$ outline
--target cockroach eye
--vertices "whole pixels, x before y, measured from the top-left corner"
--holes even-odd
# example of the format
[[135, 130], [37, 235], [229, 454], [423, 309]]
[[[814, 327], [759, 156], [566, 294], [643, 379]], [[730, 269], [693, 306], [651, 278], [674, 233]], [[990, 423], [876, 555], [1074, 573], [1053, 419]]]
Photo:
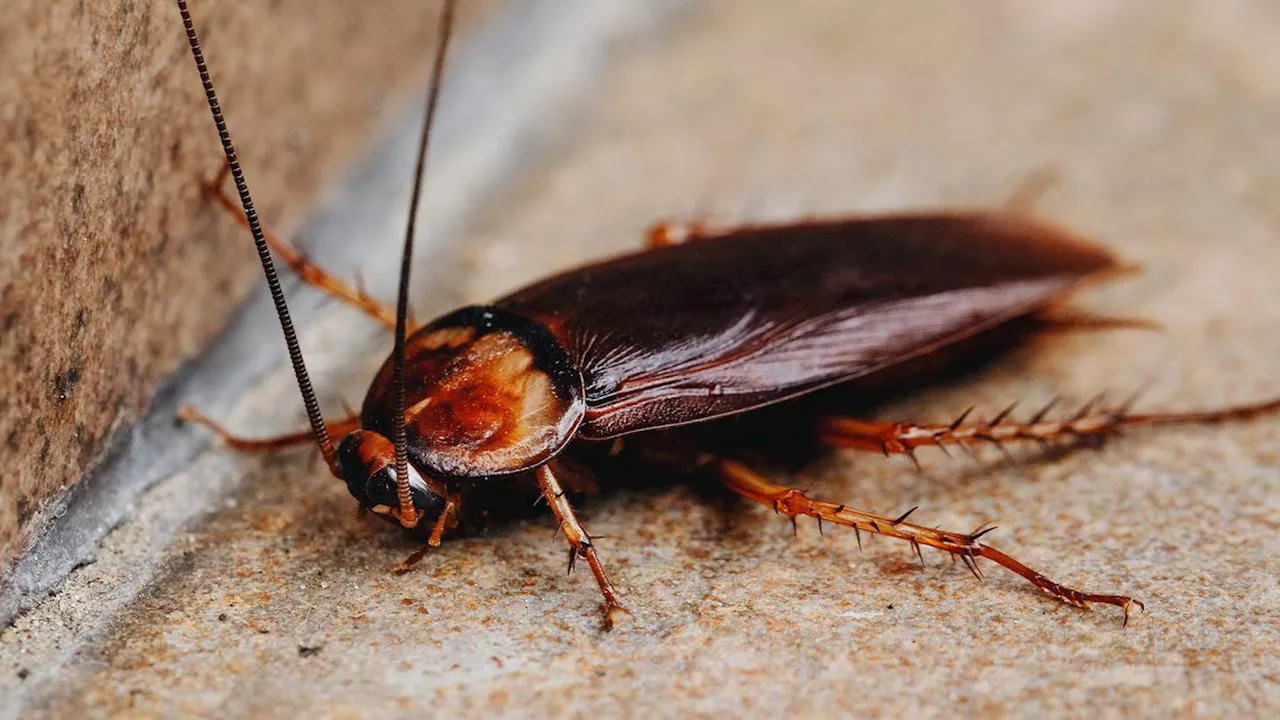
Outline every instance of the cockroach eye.
[[[377, 433], [358, 429], [343, 439], [338, 448], [338, 462], [349, 491], [362, 507], [374, 509], [381, 515], [390, 517], [390, 510], [399, 507], [394, 468], [394, 449], [389, 440]], [[438, 517], [445, 507], [444, 499], [432, 493], [411, 466], [410, 471], [410, 486], [413, 504], [419, 513], [429, 518]]]

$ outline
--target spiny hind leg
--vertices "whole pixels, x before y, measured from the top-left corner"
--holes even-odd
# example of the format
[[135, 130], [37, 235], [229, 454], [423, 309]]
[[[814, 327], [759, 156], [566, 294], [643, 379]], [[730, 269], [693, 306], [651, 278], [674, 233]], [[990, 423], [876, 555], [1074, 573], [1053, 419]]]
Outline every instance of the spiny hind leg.
[[1090, 603], [1115, 605], [1123, 610], [1127, 624], [1132, 607], [1144, 609], [1142, 602], [1127, 596], [1084, 592], [1060, 584], [979, 540], [995, 527], [980, 528], [969, 534], [958, 533], [929, 528], [905, 522], [915, 508], [894, 519], [853, 509], [844, 505], [814, 499], [799, 490], [774, 484], [736, 461], [718, 460], [718, 468], [722, 480], [729, 489], [747, 499], [769, 506], [777, 512], [794, 518], [802, 515], [816, 518], [820, 523], [826, 522], [853, 527], [861, 544], [861, 531], [906, 540], [922, 559], [921, 546], [929, 546], [959, 557], [970, 571], [979, 579], [983, 577], [976, 561], [980, 558], [987, 558], [1019, 575], [1046, 593], [1065, 603], [1084, 608]]
[[539, 486], [569, 543], [569, 571], [573, 570], [576, 559], [580, 557], [587, 562], [598, 584], [605, 603], [603, 626], [605, 630], [611, 630], [622, 615], [629, 613], [621, 603], [614, 588], [607, 576], [589, 535], [579, 522], [558, 480], [546, 464], [536, 470]]
[[[235, 435], [191, 406], [187, 405], [180, 407], [178, 417], [185, 421], [199, 423], [213, 432], [228, 447], [237, 451], [247, 453], [266, 452], [304, 445], [314, 442], [314, 438], [310, 429], [298, 432], [263, 438], [247, 438]], [[337, 438], [341, 438], [359, 428], [360, 416], [354, 413], [347, 417], [326, 423], [330, 436]]]
[[1025, 422], [1012, 419], [1016, 403], [1007, 407], [990, 420], [969, 421], [973, 407], [948, 424], [919, 424], [911, 422], [871, 422], [841, 417], [824, 418], [818, 422], [818, 437], [827, 444], [890, 454], [905, 454], [915, 460], [914, 452], [921, 447], [936, 447], [944, 451], [953, 446], [970, 453], [975, 445], [991, 445], [1007, 453], [1006, 444], [1030, 440], [1043, 445], [1062, 440], [1099, 443], [1129, 427], [1158, 425], [1203, 424], [1243, 420], [1280, 412], [1280, 398], [1207, 410], [1175, 412], [1131, 413], [1130, 408], [1138, 394], [1121, 404], [1111, 408], [1102, 407], [1103, 396], [1099, 395], [1072, 414], [1056, 419], [1049, 417], [1058, 401], [1049, 402]]
[[[396, 324], [395, 308], [382, 304], [359, 287], [352, 287], [311, 261], [294, 247], [263, 228], [264, 237], [270, 249], [294, 271], [303, 281], [364, 313], [388, 329], [394, 331]], [[224, 163], [222, 168], [212, 182], [202, 184], [206, 194], [236, 219], [239, 224], [247, 228], [248, 222], [240, 205], [222, 190], [230, 167]], [[410, 334], [415, 330], [415, 325], [410, 321], [408, 330]]]

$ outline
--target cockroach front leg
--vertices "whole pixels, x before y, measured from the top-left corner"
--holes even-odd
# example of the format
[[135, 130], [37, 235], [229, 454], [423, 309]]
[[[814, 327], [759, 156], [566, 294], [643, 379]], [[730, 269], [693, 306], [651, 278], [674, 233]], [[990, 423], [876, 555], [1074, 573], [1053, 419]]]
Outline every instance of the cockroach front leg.
[[440, 545], [444, 534], [458, 525], [461, 509], [462, 500], [460, 494], [450, 489], [445, 496], [445, 505], [440, 515], [435, 522], [426, 544], [412, 553], [390, 572], [397, 575], [408, 573], [422, 560], [431, 549]]
[[[272, 252], [282, 260], [305, 282], [364, 313], [389, 330], [394, 331], [396, 326], [396, 308], [385, 306], [359, 287], [352, 287], [311, 261], [291, 245], [280, 239], [267, 229], [263, 228], [264, 237]], [[207, 195], [236, 219], [238, 223], [247, 228], [248, 222], [238, 203], [226, 194], [223, 189], [229, 168], [225, 163], [213, 181], [203, 185]], [[408, 328], [408, 335], [416, 329], [412, 321]]]
[[428, 547], [437, 547], [441, 544], [443, 535], [458, 525], [461, 505], [461, 497], [454, 491], [450, 490], [446, 494], [444, 508], [434, 524], [428, 540]]
[[604, 628], [610, 631], [623, 614], [629, 613], [619, 600], [616, 592], [608, 578], [589, 535], [579, 522], [558, 480], [546, 464], [537, 469], [537, 478], [543, 495], [556, 517], [570, 545], [569, 568], [571, 572], [578, 557], [584, 559], [588, 564], [599, 586], [605, 602]]
[[[191, 406], [187, 405], [180, 408], [178, 415], [184, 421], [195, 422], [204, 426], [214, 433], [226, 446], [237, 451], [248, 453], [265, 452], [314, 443], [314, 437], [309, 429], [299, 432], [264, 438], [247, 438], [235, 435]], [[329, 432], [332, 436], [341, 438], [359, 428], [360, 418], [359, 414], [353, 414], [339, 420], [326, 423]]]
[[718, 464], [722, 480], [729, 489], [746, 498], [773, 508], [778, 513], [793, 517], [802, 515], [853, 528], [858, 535], [860, 544], [862, 531], [907, 540], [921, 559], [921, 545], [929, 546], [959, 557], [970, 571], [980, 580], [983, 576], [975, 560], [985, 557], [1018, 574], [1048, 594], [1065, 603], [1084, 608], [1091, 602], [1119, 606], [1124, 612], [1126, 626], [1132, 608], [1145, 609], [1141, 602], [1128, 596], [1082, 592], [1057, 583], [1013, 558], [978, 540], [995, 527], [980, 528], [968, 534], [933, 529], [906, 522], [913, 509], [896, 518], [890, 518], [852, 509], [844, 505], [813, 499], [799, 490], [772, 483], [736, 461], [720, 460]]

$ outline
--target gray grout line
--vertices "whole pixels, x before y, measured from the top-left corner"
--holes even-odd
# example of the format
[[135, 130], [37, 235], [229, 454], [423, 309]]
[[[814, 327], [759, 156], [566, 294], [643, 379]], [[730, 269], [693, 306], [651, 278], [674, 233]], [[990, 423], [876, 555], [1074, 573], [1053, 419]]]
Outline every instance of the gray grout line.
[[[441, 106], [425, 198], [425, 257], [444, 255], [468, 221], [511, 177], [564, 136], [567, 123], [592, 94], [615, 44], [655, 29], [687, 0], [513, 0], [510, 6], [455, 51]], [[57, 589], [74, 569], [93, 561], [104, 536], [131, 518], [144, 491], [190, 465], [210, 445], [208, 434], [179, 427], [174, 420], [178, 405], [192, 402], [216, 417], [226, 417], [240, 404], [236, 401], [284, 364], [276, 322], [264, 289], [249, 299], [204, 355], [185, 366], [157, 395], [147, 416], [138, 426], [120, 432], [107, 459], [62, 500], [52, 529], [11, 569], [0, 588], [0, 628], [6, 627]], [[307, 251], [321, 263], [341, 270], [358, 258], [376, 259], [360, 268], [375, 295], [382, 295], [378, 280], [393, 278], [404, 218], [411, 164], [420, 110], [397, 125], [389, 140], [336, 192], [309, 227]], [[235, 488], [225, 472], [221, 481], [205, 477], [196, 497], [182, 497], [157, 518], [147, 543], [157, 550], [148, 557], [138, 557], [126, 587], [117, 587], [108, 604], [117, 607], [142, 588], [156, 571], [155, 558], [181, 528], [221, 505], [216, 500]], [[447, 270], [438, 266], [419, 273], [417, 301], [437, 310], [448, 300]], [[334, 325], [318, 312], [321, 297], [310, 291], [291, 303], [308, 347], [311, 328]], [[109, 614], [107, 607], [95, 606], [94, 613]], [[342, 342], [343, 347], [360, 347], [359, 342]]]

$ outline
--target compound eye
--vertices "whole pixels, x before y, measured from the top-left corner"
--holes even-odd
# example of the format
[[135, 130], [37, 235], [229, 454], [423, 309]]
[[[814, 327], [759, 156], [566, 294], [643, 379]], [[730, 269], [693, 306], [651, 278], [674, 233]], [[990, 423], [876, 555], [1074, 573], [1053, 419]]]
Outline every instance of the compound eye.
[[[394, 467], [394, 448], [386, 438], [375, 432], [358, 429], [343, 439], [338, 448], [340, 468], [351, 494], [362, 506], [384, 516], [391, 515], [400, 505]], [[445, 505], [444, 499], [432, 492], [414, 466], [410, 464], [408, 473], [412, 502], [419, 513], [427, 517], [437, 517]]]
[[393, 469], [388, 466], [376, 472], [368, 481], [365, 487], [364, 503], [366, 507], [375, 508], [383, 507], [393, 508], [399, 505], [397, 489]]
[[358, 430], [346, 436], [339, 444], [337, 453], [340, 470], [351, 494], [363, 507], [371, 507], [367, 500], [367, 491], [373, 467], [385, 467], [386, 463], [381, 457], [377, 434], [362, 430]]
[[435, 519], [444, 511], [446, 503], [444, 499], [430, 491], [424, 486], [415, 483], [411, 485], [412, 501], [418, 511], [426, 517]]
[[394, 450], [389, 440], [374, 432], [358, 430], [346, 436], [339, 445], [338, 458], [341, 471], [351, 494], [362, 506], [385, 514], [398, 505], [394, 474], [391, 465], [394, 461]]
[[[392, 515], [393, 510], [401, 509], [398, 490], [393, 467], [386, 467], [377, 472], [368, 482], [365, 489], [365, 506], [382, 515]], [[427, 488], [419, 475], [411, 465], [409, 470], [411, 501], [419, 516], [433, 519], [437, 518], [444, 509], [445, 501]]]

